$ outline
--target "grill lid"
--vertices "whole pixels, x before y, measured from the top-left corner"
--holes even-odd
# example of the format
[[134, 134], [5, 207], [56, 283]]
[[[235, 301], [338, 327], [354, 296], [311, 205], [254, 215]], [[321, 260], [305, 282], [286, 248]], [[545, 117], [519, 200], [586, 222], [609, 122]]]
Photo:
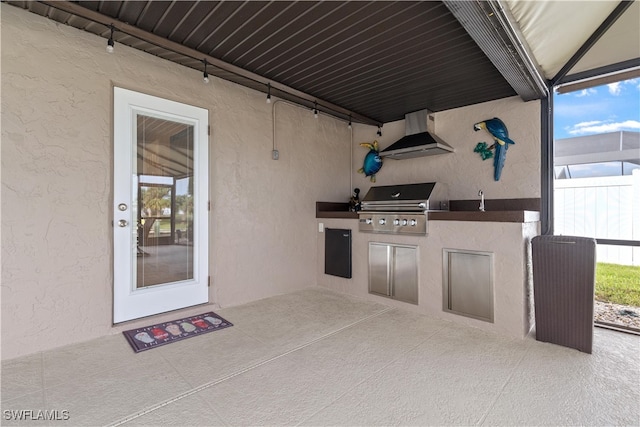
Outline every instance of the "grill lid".
[[429, 198], [436, 184], [437, 183], [423, 183], [399, 185], [378, 186], [369, 188], [370, 189], [362, 201], [365, 202], [376, 202], [385, 201], [389, 202], [400, 201], [427, 201]]
[[397, 211], [415, 211], [436, 210], [441, 209], [441, 202], [446, 201], [443, 184], [433, 182], [429, 183], [422, 183], [398, 185], [379, 186], [371, 187], [362, 201], [362, 211], [378, 211], [382, 210]]

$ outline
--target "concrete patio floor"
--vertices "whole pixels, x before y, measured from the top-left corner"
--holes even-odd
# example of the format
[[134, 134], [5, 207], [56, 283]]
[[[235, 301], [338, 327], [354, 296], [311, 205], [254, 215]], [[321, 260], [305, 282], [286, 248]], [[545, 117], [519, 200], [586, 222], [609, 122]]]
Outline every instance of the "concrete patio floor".
[[[593, 355], [527, 338], [523, 340], [512, 339], [318, 288], [309, 289], [216, 311], [236, 326], [135, 354], [121, 334], [2, 362], [2, 425], [194, 425], [589, 425], [640, 425], [640, 337], [596, 328]], [[15, 421], [12, 411], [22, 410], [67, 411], [69, 420], [54, 421]]]

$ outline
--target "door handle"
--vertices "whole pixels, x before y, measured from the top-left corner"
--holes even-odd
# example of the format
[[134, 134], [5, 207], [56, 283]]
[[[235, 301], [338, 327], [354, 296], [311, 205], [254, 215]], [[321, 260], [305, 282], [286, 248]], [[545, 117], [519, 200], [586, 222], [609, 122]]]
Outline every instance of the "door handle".
[[123, 219], [119, 220], [118, 223], [119, 227], [124, 227], [128, 226], [128, 221]]

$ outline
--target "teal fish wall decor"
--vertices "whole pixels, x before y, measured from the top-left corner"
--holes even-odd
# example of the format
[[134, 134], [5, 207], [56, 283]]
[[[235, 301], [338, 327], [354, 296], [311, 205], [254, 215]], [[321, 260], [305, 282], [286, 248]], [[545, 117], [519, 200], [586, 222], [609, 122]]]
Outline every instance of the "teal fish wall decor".
[[478, 143], [473, 151], [480, 153], [483, 160], [485, 160], [492, 157], [490, 150], [495, 149], [494, 164], [494, 180], [499, 182], [504, 164], [506, 160], [506, 153], [510, 144], [516, 143], [510, 139], [506, 125], [498, 118], [493, 118], [474, 124], [474, 131], [478, 131], [482, 129], [486, 130], [494, 138], [494, 144], [488, 147], [486, 143]]
[[358, 145], [369, 149], [369, 151], [364, 158], [363, 167], [358, 170], [358, 173], [364, 173], [366, 177], [370, 177], [371, 182], [376, 182], [376, 173], [382, 168], [383, 162], [379, 154], [379, 148], [377, 140], [372, 143], [361, 143]]

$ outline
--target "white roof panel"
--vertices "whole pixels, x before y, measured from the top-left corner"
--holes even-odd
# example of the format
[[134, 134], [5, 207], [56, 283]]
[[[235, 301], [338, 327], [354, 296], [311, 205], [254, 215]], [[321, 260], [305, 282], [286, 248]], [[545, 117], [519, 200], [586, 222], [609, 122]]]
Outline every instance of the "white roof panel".
[[[517, 24], [531, 51], [547, 79], [553, 78], [598, 28], [618, 5], [618, 1], [587, 1], [583, 0], [565, 1], [548, 1], [506, 0], [505, 2]], [[636, 0], [576, 65], [568, 74], [590, 70], [640, 57], [640, 3]]]
[[640, 57], [640, 2], [635, 1], [625, 12], [589, 51], [576, 65], [568, 74], [573, 74], [598, 68]]
[[[553, 78], [619, 4], [615, 1], [543, 1], [507, 0], [506, 3], [518, 25], [535, 58], [547, 79]], [[605, 60], [599, 57], [597, 62], [616, 63], [618, 57], [622, 56], [628, 59], [629, 54], [617, 54], [616, 50], [627, 51], [624, 45], [611, 50], [609, 59]], [[637, 30], [640, 22], [636, 19], [632, 26]], [[635, 57], [639, 56], [636, 49]], [[584, 58], [585, 64], [588, 58]]]

